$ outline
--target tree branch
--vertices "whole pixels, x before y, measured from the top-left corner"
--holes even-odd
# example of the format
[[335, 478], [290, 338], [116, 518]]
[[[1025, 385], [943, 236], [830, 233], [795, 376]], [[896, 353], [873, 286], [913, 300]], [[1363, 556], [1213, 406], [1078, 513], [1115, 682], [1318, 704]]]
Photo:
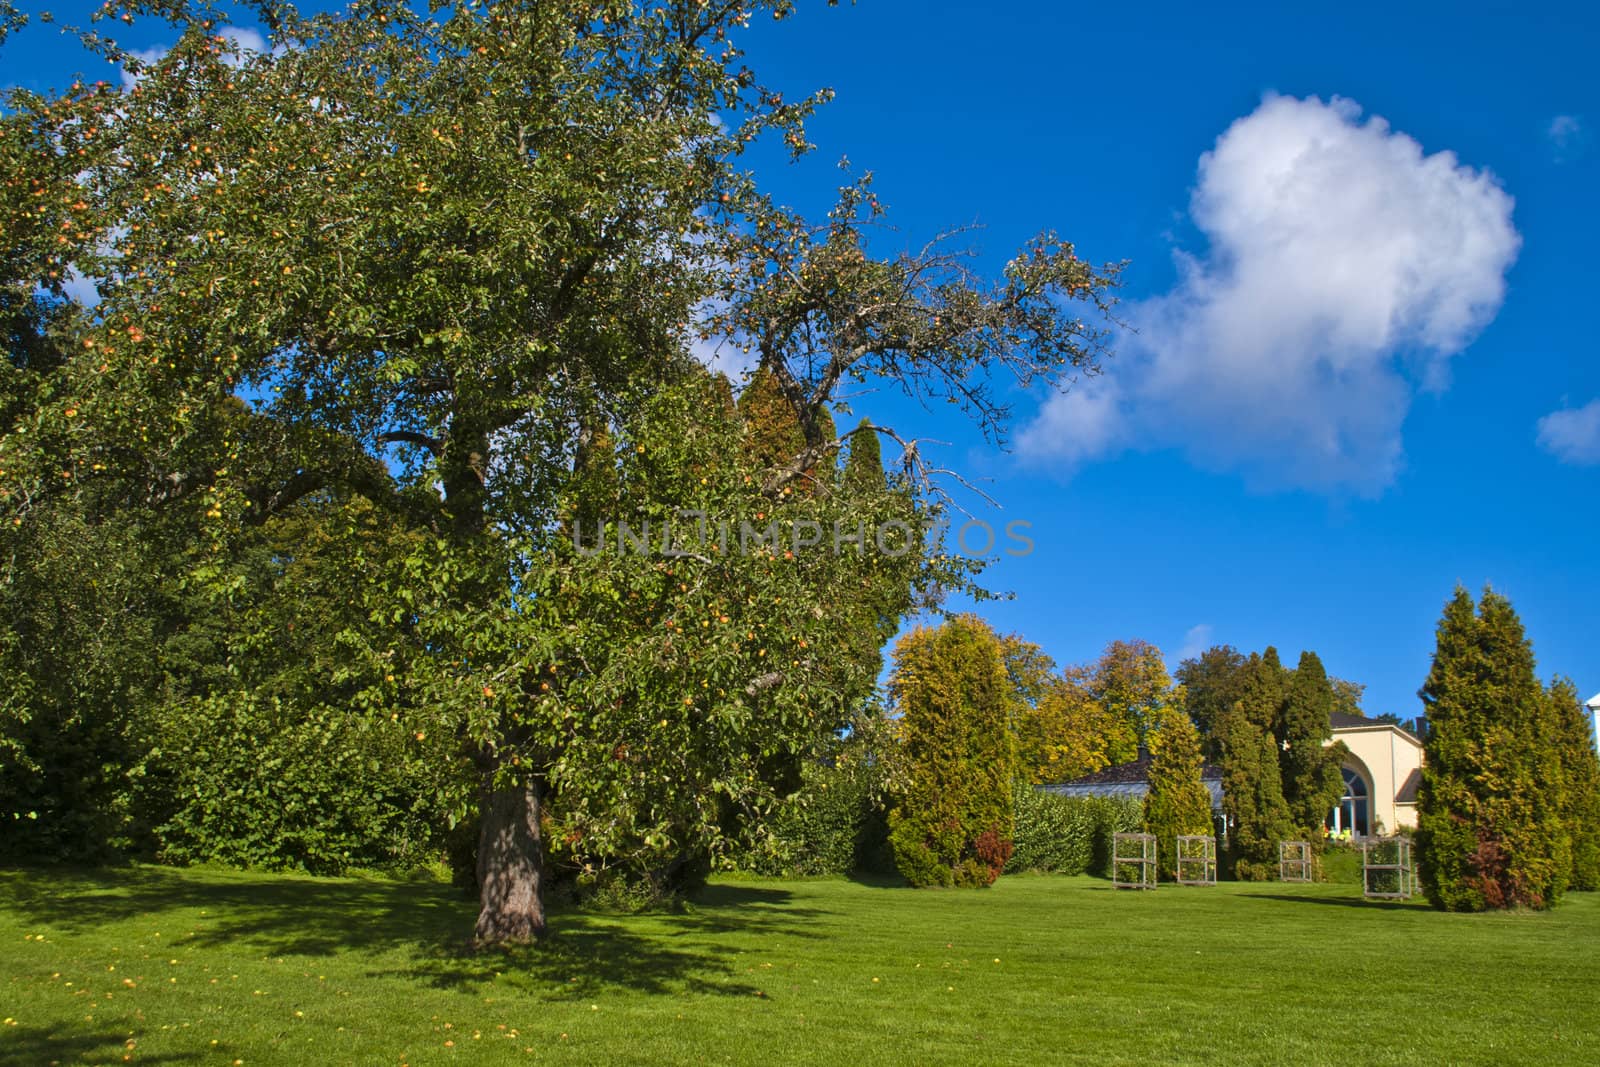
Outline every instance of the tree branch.
[[445, 445], [443, 439], [415, 431], [395, 430], [380, 434], [377, 438], [377, 442], [381, 447], [393, 444], [411, 444], [425, 449], [436, 458], [442, 455]]

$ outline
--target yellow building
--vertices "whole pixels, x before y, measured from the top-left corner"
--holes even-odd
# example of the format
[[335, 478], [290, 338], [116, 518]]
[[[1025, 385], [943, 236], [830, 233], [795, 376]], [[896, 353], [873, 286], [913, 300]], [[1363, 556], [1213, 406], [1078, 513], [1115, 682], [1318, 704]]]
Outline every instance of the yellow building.
[[[1330, 717], [1330, 744], [1341, 740], [1348, 750], [1342, 769], [1346, 792], [1328, 818], [1328, 827], [1336, 834], [1348, 831], [1355, 837], [1388, 835], [1413, 830], [1417, 823], [1417, 796], [1423, 763], [1423, 743], [1409, 731], [1388, 723], [1337, 712]], [[1124, 796], [1142, 798], [1148, 790], [1150, 756], [1142, 747], [1139, 759], [1069, 781], [1038, 786], [1040, 790], [1064, 796]], [[1214, 810], [1222, 811], [1222, 772], [1208, 763], [1202, 770], [1202, 782], [1212, 794]]]
[[1417, 795], [1423, 763], [1423, 743], [1410, 732], [1391, 724], [1337, 712], [1332, 715], [1330, 744], [1341, 740], [1350, 751], [1342, 767], [1346, 788], [1342, 800], [1330, 817], [1330, 826], [1335, 833], [1348, 830], [1357, 836], [1390, 834], [1415, 828], [1417, 821]]

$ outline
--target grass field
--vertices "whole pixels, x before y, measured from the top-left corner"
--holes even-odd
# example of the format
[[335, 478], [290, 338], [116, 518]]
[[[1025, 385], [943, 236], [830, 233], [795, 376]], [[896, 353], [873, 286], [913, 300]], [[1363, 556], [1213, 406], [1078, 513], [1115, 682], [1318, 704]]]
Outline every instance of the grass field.
[[1240, 885], [1121, 894], [1096, 879], [1016, 875], [983, 892], [921, 891], [841, 880], [717, 882], [685, 913], [634, 917], [558, 913], [549, 944], [511, 954], [469, 955], [460, 940], [472, 921], [472, 904], [445, 885], [139, 867], [93, 872], [0, 870], [0, 1063], [26, 1065], [93, 1063], [303, 1064], [639, 1064], [1337, 1063], [1600, 1063], [1600, 898], [1575, 894], [1552, 914], [1443, 915], [1416, 904], [1365, 904], [1353, 885]]

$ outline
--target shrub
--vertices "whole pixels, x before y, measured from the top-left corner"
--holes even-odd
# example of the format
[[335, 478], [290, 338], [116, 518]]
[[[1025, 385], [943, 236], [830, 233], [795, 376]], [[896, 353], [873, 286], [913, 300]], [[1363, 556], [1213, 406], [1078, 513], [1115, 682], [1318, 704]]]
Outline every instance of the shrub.
[[1404, 887], [1401, 871], [1397, 870], [1381, 870], [1367, 871], [1363, 863], [1368, 862], [1377, 865], [1398, 865], [1402, 859], [1402, 851], [1396, 839], [1380, 839], [1370, 843], [1364, 856], [1357, 854], [1363, 862], [1361, 879], [1364, 885], [1364, 892], [1377, 893], [1399, 893]]
[[1346, 842], [1328, 841], [1316, 855], [1318, 880], [1332, 883], [1356, 885], [1362, 882], [1363, 858], [1361, 850]]
[[156, 566], [143, 527], [128, 514], [104, 521], [71, 500], [57, 499], [7, 511], [6, 542], [0, 557], [0, 862], [23, 860], [101, 861], [127, 849], [134, 827], [128, 813], [128, 769], [137, 759], [129, 734], [129, 709], [142, 705], [159, 682], [157, 626], [149, 605], [162, 601], [171, 587], [151, 575]]

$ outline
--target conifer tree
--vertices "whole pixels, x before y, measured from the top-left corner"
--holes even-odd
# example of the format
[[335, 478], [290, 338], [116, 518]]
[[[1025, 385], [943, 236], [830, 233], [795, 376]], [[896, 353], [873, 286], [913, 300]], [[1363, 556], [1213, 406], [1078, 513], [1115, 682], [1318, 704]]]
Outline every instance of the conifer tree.
[[1458, 586], [1438, 625], [1436, 653], [1422, 695], [1430, 726], [1419, 806], [1418, 847], [1423, 891], [1437, 908], [1471, 911], [1522, 906], [1545, 909], [1558, 901], [1572, 870], [1571, 842], [1562, 815], [1564, 804], [1554, 703], [1535, 677], [1533, 652], [1509, 600], [1487, 588], [1475, 610], [1471, 595]]
[[1293, 829], [1290, 814], [1282, 795], [1279, 769], [1273, 737], [1241, 714], [1226, 719], [1222, 741], [1224, 754], [1224, 811], [1230, 822], [1229, 860], [1236, 877], [1245, 880], [1267, 880], [1276, 872], [1280, 841], [1290, 839]]
[[1197, 657], [1183, 660], [1175, 674], [1176, 681], [1186, 690], [1186, 708], [1201, 737], [1202, 751], [1208, 759], [1220, 759], [1220, 725], [1239, 699], [1248, 664], [1247, 658], [1231, 645], [1219, 645], [1207, 649]]
[[1487, 905], [1480, 881], [1489, 852], [1480, 853], [1477, 823], [1479, 800], [1471, 782], [1481, 763], [1480, 742], [1489, 733], [1484, 707], [1468, 694], [1488, 672], [1477, 644], [1478, 621], [1471, 596], [1459, 585], [1436, 627], [1436, 650], [1426, 683], [1420, 692], [1431, 726], [1419, 796], [1419, 818], [1416, 838], [1424, 892], [1436, 906], [1453, 910], [1480, 910]]
[[869, 419], [864, 417], [859, 424], [856, 432], [850, 438], [848, 455], [844, 467], [843, 477], [847, 490], [867, 494], [884, 492], [887, 484], [881, 457], [880, 443]]
[[780, 391], [774, 374], [763, 366], [753, 374], [740, 393], [737, 402], [737, 411], [745, 425], [748, 455], [759, 468], [772, 469], [785, 465], [806, 447], [805, 435], [789, 403]]
[[1010, 857], [1013, 837], [1013, 756], [1008, 720], [1011, 699], [999, 639], [981, 619], [964, 614], [935, 629], [919, 628], [902, 638], [895, 648], [895, 666], [889, 688], [893, 709], [899, 713], [904, 733], [903, 750], [907, 782], [890, 817], [890, 841], [898, 868], [914, 886], [983, 886], [992, 883]]
[[1203, 761], [1198, 733], [1181, 705], [1169, 705], [1159, 712], [1148, 737], [1150, 755], [1149, 788], [1144, 800], [1144, 830], [1157, 838], [1159, 878], [1169, 880], [1176, 878], [1176, 835], [1209, 834], [1213, 832], [1211, 795], [1202, 781]]
[[835, 456], [838, 431], [826, 405], [806, 410], [812, 423], [813, 439], [788, 398], [783, 395], [776, 377], [765, 365], [754, 373], [737, 400], [737, 410], [746, 427], [748, 455], [761, 470], [780, 471], [815, 443], [826, 458], [808, 465], [801, 480], [800, 491], [814, 490], [816, 474]]
[[1593, 891], [1600, 888], [1600, 764], [1590, 723], [1573, 682], [1566, 678], [1556, 678], [1550, 685], [1548, 693], [1558, 730], [1564, 789], [1564, 820], [1571, 842], [1572, 863], [1569, 889]]
[[1343, 744], [1326, 745], [1331, 735], [1331, 716], [1335, 703], [1335, 692], [1317, 653], [1303, 652], [1289, 685], [1280, 720], [1280, 765], [1283, 791], [1295, 829], [1307, 839], [1315, 839], [1342, 793], [1343, 783], [1340, 767], [1346, 751]]
[[1236, 877], [1246, 880], [1265, 880], [1276, 874], [1279, 844], [1292, 834], [1292, 821], [1283, 794], [1277, 744], [1272, 727], [1284, 699], [1285, 677], [1275, 649], [1270, 647], [1262, 654], [1251, 655], [1241, 687], [1241, 696], [1230, 713], [1223, 718], [1219, 732], [1223, 769], [1224, 811], [1230, 823], [1229, 861]]
[[1258, 727], [1275, 736], [1280, 726], [1290, 680], [1289, 672], [1283, 667], [1276, 646], [1268, 646], [1263, 652], [1250, 658], [1250, 668], [1243, 679], [1240, 700], [1244, 711]]

